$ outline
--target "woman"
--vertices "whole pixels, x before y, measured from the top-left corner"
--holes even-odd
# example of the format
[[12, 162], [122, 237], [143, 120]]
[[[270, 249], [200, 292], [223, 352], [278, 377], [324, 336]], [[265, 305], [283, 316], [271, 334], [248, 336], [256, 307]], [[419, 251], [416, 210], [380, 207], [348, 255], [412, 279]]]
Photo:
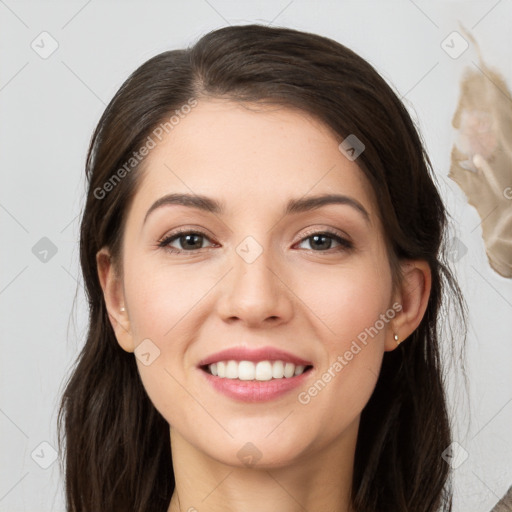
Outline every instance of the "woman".
[[448, 465], [443, 455], [451, 444], [438, 337], [438, 319], [445, 287], [462, 307], [461, 294], [442, 256], [447, 214], [433, 181], [432, 167], [408, 113], [393, 91], [369, 64], [347, 48], [327, 38], [290, 29], [253, 25], [228, 27], [208, 33], [190, 49], [165, 52], [147, 61], [128, 78], [106, 109], [93, 136], [87, 160], [88, 192], [81, 227], [81, 261], [90, 307], [90, 326], [86, 343], [64, 393], [59, 417], [66, 439], [66, 490], [68, 511], [239, 511], [304, 510], [421, 512], [451, 509]]

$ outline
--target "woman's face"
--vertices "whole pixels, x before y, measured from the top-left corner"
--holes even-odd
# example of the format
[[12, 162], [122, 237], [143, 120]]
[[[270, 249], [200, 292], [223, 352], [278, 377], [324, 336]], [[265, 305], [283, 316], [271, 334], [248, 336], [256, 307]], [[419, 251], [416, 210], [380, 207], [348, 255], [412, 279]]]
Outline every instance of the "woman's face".
[[[142, 381], [152, 402], [171, 426], [171, 432], [202, 453], [230, 465], [246, 464], [250, 456], [261, 465], [276, 466], [298, 461], [355, 435], [360, 414], [375, 386], [384, 351], [390, 348], [393, 332], [391, 321], [398, 309], [393, 303], [391, 274], [375, 200], [361, 170], [338, 149], [339, 142], [326, 127], [304, 114], [285, 108], [262, 108], [256, 112], [230, 101], [202, 101], [170, 131], [146, 158], [143, 179], [129, 210], [123, 241], [122, 305], [126, 306], [126, 335], [117, 337], [125, 350], [135, 351]], [[299, 376], [266, 379], [272, 376], [295, 370], [289, 363], [295, 358], [312, 366]], [[344, 196], [337, 202], [314, 203], [312, 199], [332, 195]], [[223, 360], [254, 361], [228, 364], [228, 376], [221, 377]], [[199, 365], [207, 359], [218, 364], [211, 369], [217, 377]], [[227, 356], [214, 356], [222, 350], [247, 349]], [[187, 201], [172, 202], [170, 194], [187, 196]], [[193, 205], [200, 195], [209, 199], [199, 207]], [[263, 348], [286, 353], [256, 352]], [[242, 379], [230, 379], [234, 370]]]

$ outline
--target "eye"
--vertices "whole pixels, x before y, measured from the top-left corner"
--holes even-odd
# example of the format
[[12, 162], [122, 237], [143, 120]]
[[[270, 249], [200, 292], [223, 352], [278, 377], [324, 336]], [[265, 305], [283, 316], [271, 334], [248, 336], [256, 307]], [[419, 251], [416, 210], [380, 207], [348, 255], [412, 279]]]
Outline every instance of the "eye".
[[[166, 236], [158, 242], [158, 246], [167, 250], [172, 253], [196, 252], [196, 251], [204, 248], [203, 245], [204, 240], [210, 240], [208, 236], [203, 232], [190, 230], [182, 230]], [[339, 245], [338, 249], [334, 248], [335, 252], [339, 251], [352, 249], [354, 244], [333, 231], [326, 230], [319, 232], [314, 232], [303, 238], [299, 243], [303, 243], [309, 240], [311, 249], [315, 252], [326, 252], [332, 248], [333, 239]], [[177, 242], [180, 247], [170, 245]]]
[[304, 243], [305, 241], [309, 241], [311, 249], [316, 252], [325, 252], [332, 248], [332, 242], [333, 240], [341, 246], [334, 250], [339, 251], [351, 249], [353, 248], [352, 242], [340, 236], [336, 233], [328, 230], [325, 231], [313, 233], [302, 239], [300, 243]]
[[[204, 240], [209, 239], [205, 233], [198, 231], [182, 230], [169, 235], [158, 242], [158, 246], [166, 249], [173, 253], [193, 252], [203, 248], [202, 245]], [[181, 248], [177, 248], [170, 245], [176, 241], [177, 241]]]

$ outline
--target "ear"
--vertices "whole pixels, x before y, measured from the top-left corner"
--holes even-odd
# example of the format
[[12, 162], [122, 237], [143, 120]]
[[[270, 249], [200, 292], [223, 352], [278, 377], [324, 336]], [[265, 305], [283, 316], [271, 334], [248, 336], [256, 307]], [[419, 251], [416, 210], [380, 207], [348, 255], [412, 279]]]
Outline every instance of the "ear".
[[96, 255], [97, 268], [100, 283], [102, 288], [107, 311], [113, 329], [119, 345], [127, 352], [134, 352], [134, 346], [128, 314], [128, 309], [125, 303], [122, 279], [118, 276], [109, 251], [105, 246]]
[[402, 307], [390, 324], [390, 328], [385, 343], [385, 350], [388, 351], [394, 350], [398, 345], [394, 338], [395, 333], [398, 337], [398, 343], [402, 342], [413, 333], [420, 323], [425, 313], [427, 307], [431, 289], [431, 272], [429, 264], [424, 260], [408, 260], [402, 264], [402, 270], [403, 278], [393, 300]]

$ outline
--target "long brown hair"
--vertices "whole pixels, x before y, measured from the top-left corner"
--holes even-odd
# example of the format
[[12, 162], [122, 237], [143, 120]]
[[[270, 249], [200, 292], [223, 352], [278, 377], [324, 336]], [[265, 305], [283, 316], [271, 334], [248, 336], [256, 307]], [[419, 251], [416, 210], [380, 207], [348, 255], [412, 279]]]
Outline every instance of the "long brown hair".
[[[164, 52], [147, 61], [131, 74], [108, 105], [92, 136], [86, 163], [88, 191], [81, 224], [80, 259], [90, 311], [88, 336], [66, 385], [58, 417], [59, 443], [65, 446], [65, 487], [68, 512], [127, 511], [166, 511], [175, 487], [168, 425], [147, 396], [137, 370], [135, 358], [119, 347], [108, 317], [96, 267], [96, 252], [106, 245], [118, 263], [126, 213], [137, 188], [140, 163], [126, 169], [119, 180], [111, 181], [160, 124], [193, 99], [220, 97], [234, 101], [271, 103], [296, 108], [315, 116], [336, 133], [341, 141], [353, 133], [366, 147], [356, 161], [374, 189], [384, 229], [394, 280], [399, 280], [398, 262], [403, 259], [424, 259], [430, 264], [433, 284], [426, 312], [417, 330], [394, 351], [385, 353], [380, 376], [373, 394], [362, 413], [356, 452], [352, 492], [353, 507], [359, 511], [428, 512], [451, 509], [448, 465], [441, 456], [451, 442], [437, 325], [445, 296], [451, 297], [465, 326], [465, 303], [443, 255], [448, 216], [435, 184], [432, 166], [420, 137], [404, 105], [392, 89], [369, 63], [341, 44], [321, 36], [285, 28], [247, 25], [226, 27], [206, 34], [192, 48]], [[452, 345], [453, 339], [443, 339], [443, 343]]]

